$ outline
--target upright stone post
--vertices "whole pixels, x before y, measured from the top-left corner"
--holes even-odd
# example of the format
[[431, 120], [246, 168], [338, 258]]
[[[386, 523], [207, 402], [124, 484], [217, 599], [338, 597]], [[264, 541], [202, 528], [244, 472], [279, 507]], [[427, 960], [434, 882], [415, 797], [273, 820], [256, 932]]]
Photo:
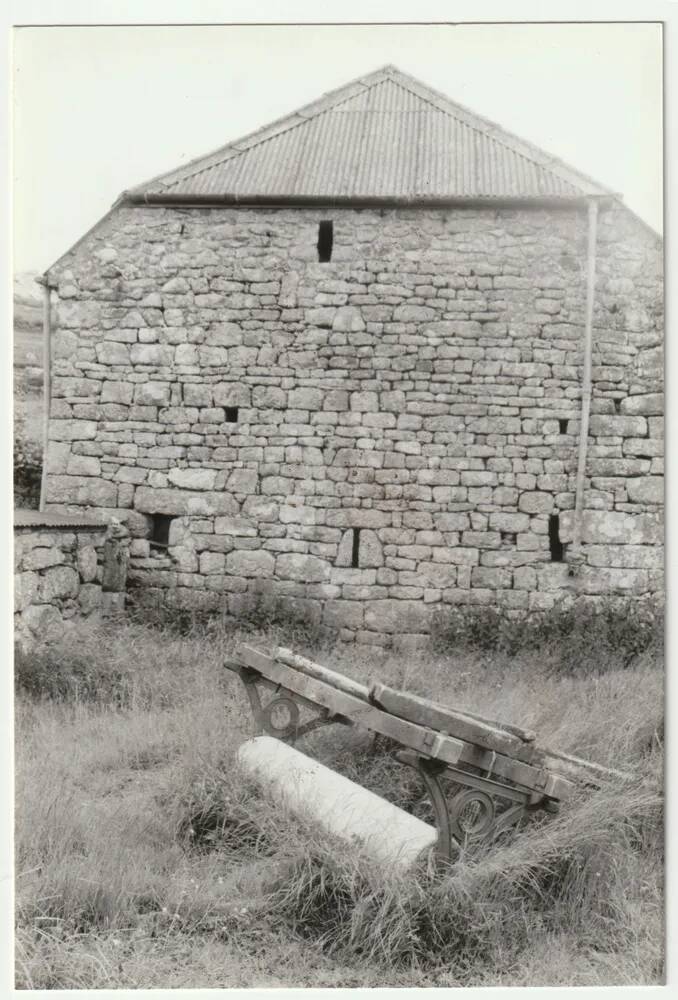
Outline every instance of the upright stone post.
[[102, 613], [107, 616], [124, 611], [125, 605], [126, 583], [129, 558], [129, 533], [126, 527], [114, 517], [107, 529], [103, 552], [102, 599]]

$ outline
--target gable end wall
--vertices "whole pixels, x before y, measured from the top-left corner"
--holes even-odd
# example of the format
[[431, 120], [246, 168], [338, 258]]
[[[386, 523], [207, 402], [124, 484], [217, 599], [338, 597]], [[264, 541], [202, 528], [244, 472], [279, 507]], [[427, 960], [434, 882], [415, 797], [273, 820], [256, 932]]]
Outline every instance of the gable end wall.
[[[368, 643], [394, 632], [425, 633], [431, 611], [452, 604], [487, 604], [518, 610], [548, 607], [563, 594], [646, 593], [662, 591], [663, 428], [662, 247], [620, 207], [604, 211], [600, 217], [594, 321], [593, 392], [584, 522], [584, 565], [577, 569], [552, 559], [548, 518], [558, 514], [566, 558], [571, 535], [579, 422], [585, 294], [586, 216], [580, 209], [170, 209], [122, 206], [48, 276], [56, 288], [58, 324], [54, 333], [47, 508], [71, 512], [89, 506], [126, 518], [133, 533], [131, 577], [142, 600], [189, 608], [241, 608], [252, 592], [272, 590], [295, 601], [308, 614]], [[168, 549], [151, 548], [148, 537], [154, 512], [173, 515]], [[334, 221], [334, 249], [330, 263], [317, 262], [318, 222]], [[353, 567], [354, 528], [360, 528], [358, 568]], [[237, 408], [237, 422], [227, 422], [227, 408]]]

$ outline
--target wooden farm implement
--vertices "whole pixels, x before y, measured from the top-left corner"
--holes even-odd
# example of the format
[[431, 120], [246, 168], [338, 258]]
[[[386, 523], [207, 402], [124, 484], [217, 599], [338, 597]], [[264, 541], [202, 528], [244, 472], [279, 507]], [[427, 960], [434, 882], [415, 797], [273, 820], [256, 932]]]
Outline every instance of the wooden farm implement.
[[[259, 735], [239, 748], [240, 763], [275, 796], [311, 816], [331, 832], [358, 842], [382, 860], [410, 864], [432, 849], [438, 857], [451, 861], [463, 850], [490, 841], [535, 811], [556, 812], [579, 783], [597, 787], [605, 778], [625, 776], [590, 762], [538, 746], [534, 733], [442, 705], [377, 683], [366, 686], [282, 647], [268, 654], [243, 644], [225, 666], [239, 676], [245, 687]], [[360, 726], [394, 746], [396, 759], [418, 771], [429, 797], [436, 826], [429, 825], [292, 748], [297, 739], [317, 728], [332, 723]]]

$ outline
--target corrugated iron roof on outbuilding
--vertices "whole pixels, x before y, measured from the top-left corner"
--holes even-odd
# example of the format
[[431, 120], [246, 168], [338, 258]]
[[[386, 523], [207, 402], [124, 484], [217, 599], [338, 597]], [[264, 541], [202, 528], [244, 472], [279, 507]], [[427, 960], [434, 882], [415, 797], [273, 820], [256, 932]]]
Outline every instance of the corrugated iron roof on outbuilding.
[[471, 199], [523, 200], [540, 199], [570, 200], [614, 194], [589, 177], [395, 68], [388, 66], [348, 84], [272, 124], [123, 194], [125, 201], [235, 201], [327, 199], [333, 201], [393, 200], [412, 204]]
[[107, 522], [96, 516], [85, 513], [79, 514], [66, 514], [55, 512], [18, 508], [14, 510], [14, 528], [61, 528], [106, 530]]

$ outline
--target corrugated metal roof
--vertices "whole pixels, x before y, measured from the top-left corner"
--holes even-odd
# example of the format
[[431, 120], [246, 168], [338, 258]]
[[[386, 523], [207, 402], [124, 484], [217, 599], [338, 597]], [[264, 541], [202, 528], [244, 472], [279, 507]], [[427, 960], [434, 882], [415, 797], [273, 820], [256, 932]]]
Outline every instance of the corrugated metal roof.
[[132, 199], [240, 200], [325, 198], [332, 200], [394, 199], [415, 202], [485, 198], [508, 199], [568, 199], [613, 194], [584, 175], [393, 67], [386, 67], [330, 93], [294, 113], [177, 170], [157, 177], [125, 194]]
[[69, 528], [105, 530], [107, 526], [106, 522], [86, 513], [73, 515], [47, 511], [40, 511], [29, 509], [14, 509], [14, 528]]

